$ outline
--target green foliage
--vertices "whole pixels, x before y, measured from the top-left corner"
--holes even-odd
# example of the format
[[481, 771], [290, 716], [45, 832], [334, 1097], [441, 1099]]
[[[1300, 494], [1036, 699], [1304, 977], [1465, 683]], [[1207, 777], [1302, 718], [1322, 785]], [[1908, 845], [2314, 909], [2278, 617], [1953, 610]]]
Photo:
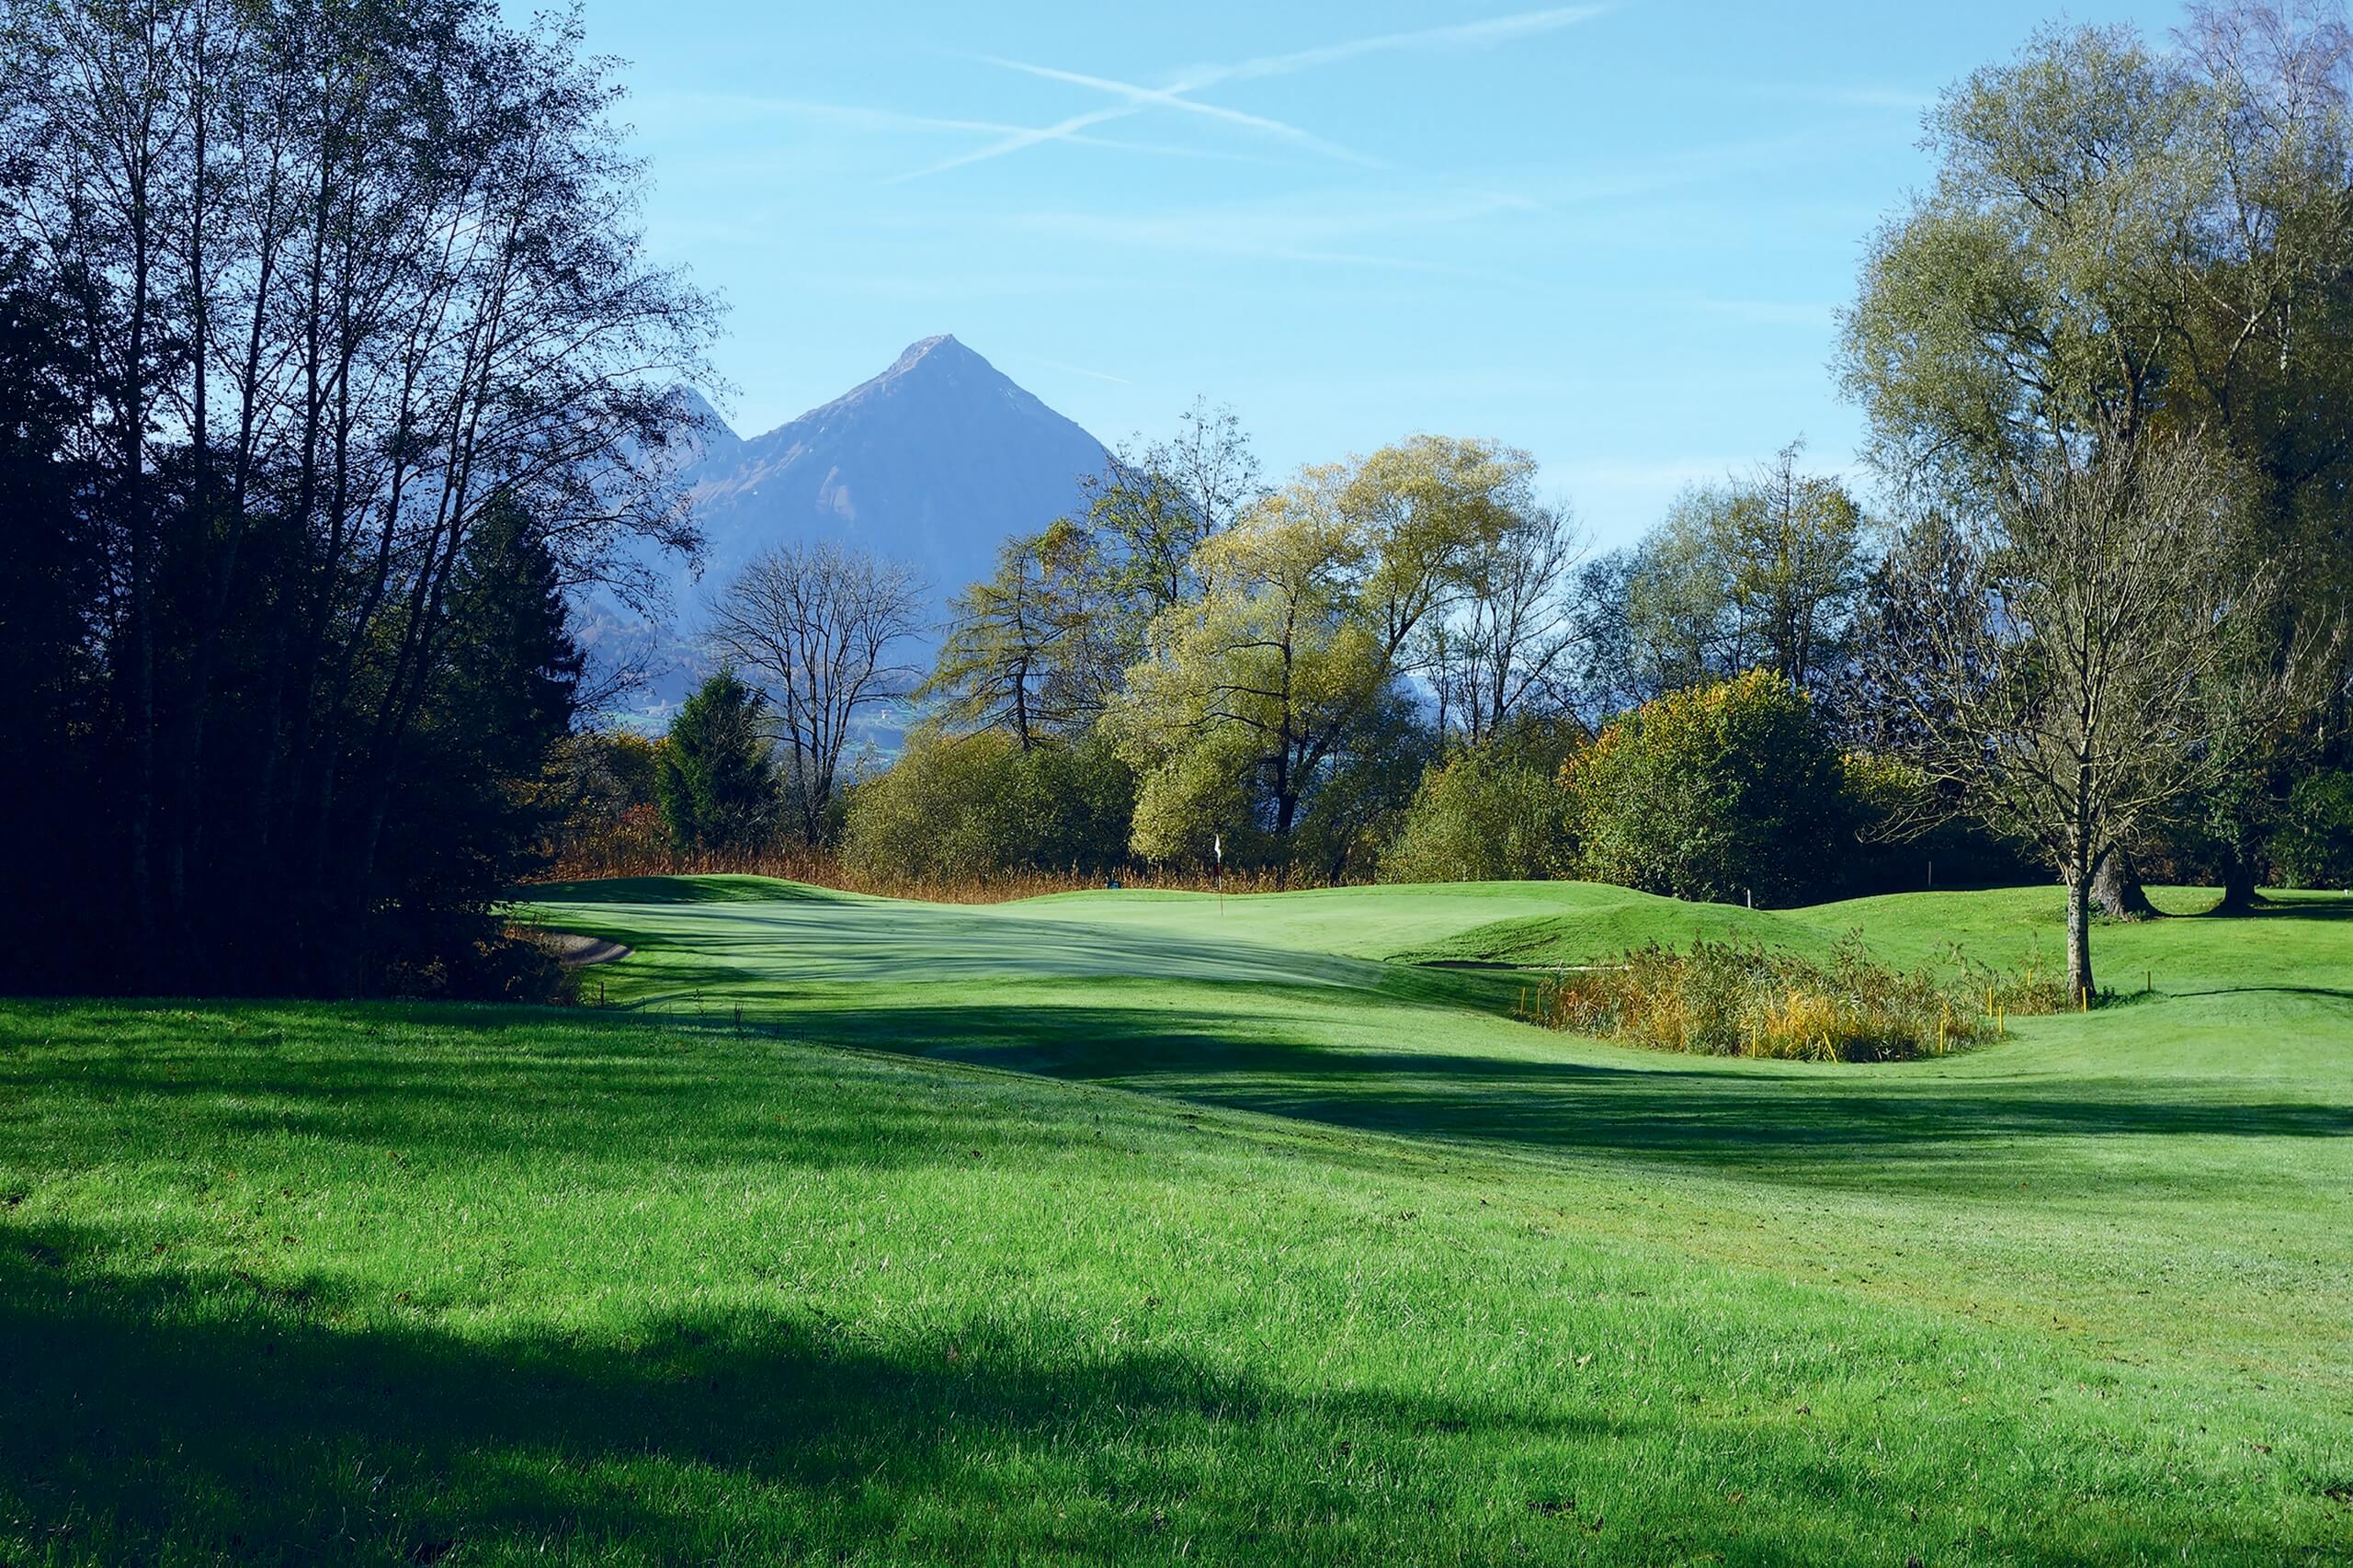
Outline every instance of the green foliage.
[[381, 852], [384, 875], [395, 892], [374, 909], [377, 989], [416, 989], [410, 977], [430, 972], [436, 994], [540, 998], [552, 994], [553, 975], [531, 954], [506, 944], [491, 907], [506, 889], [544, 864], [544, 849], [568, 804], [561, 776], [551, 765], [571, 722], [583, 661], [568, 632], [564, 582], [546, 539], [511, 496], [494, 501], [464, 541], [450, 585], [452, 602], [441, 677], [409, 730], [402, 761], [404, 816], [389, 826]]
[[2046, 874], [2017, 847], [1945, 807], [1916, 764], [1885, 753], [1849, 751], [1841, 757], [1842, 783], [1852, 812], [1855, 841], [1837, 885], [1845, 892], [1859, 894], [2017, 884]]
[[1863, 513], [1839, 480], [1802, 471], [1802, 441], [1794, 441], [1744, 475], [1686, 490], [1639, 543], [1590, 563], [1586, 583], [1586, 699], [1601, 710], [1762, 667], [1811, 689], [1826, 682], [1846, 651], [1864, 583]]
[[[2242, 498], [2251, 524], [2217, 562], [2229, 580], [2280, 583], [2250, 664], [2222, 678], [2253, 690], [2296, 662], [2299, 642], [2330, 640], [2353, 597], [2353, 537], [2342, 525], [2353, 476], [2353, 307], [2341, 258], [2353, 252], [2346, 32], [2334, 6], [2197, 6], [2169, 48], [2154, 48], [2131, 28], [2054, 26], [1948, 91], [1927, 119], [1938, 178], [1870, 239], [1856, 302], [1843, 321], [1845, 388], [1869, 415], [1877, 464], [1915, 493], [1981, 512], [2018, 487], [2012, 476], [2052, 443], [2189, 434], [2258, 480]], [[2313, 703], [2282, 715], [2255, 702], [2189, 728], [2210, 734], [2242, 721], [2244, 761], [2206, 794], [2203, 833], [2221, 858], [2233, 903], [2250, 899], [2261, 843], [2279, 809], [2274, 788], [2305, 749], [2344, 727]]]
[[758, 849], [773, 835], [781, 808], [777, 772], [767, 731], [765, 697], [730, 670], [711, 676], [687, 700], [673, 722], [659, 759], [656, 792], [676, 848], [686, 852], [738, 853]]
[[1836, 884], [1852, 835], [1838, 754], [1808, 698], [1787, 682], [1760, 669], [1735, 679], [1663, 697], [1618, 720], [1563, 769], [1563, 780], [1575, 796], [1582, 868], [1594, 878], [1680, 897], [1722, 902], [1791, 903]]
[[548, 778], [550, 741], [566, 729], [579, 671], [563, 629], [566, 605], [598, 588], [640, 605], [696, 536], [664, 449], [690, 417], [680, 385], [700, 380], [717, 304], [645, 255], [636, 199], [644, 171], [611, 120], [613, 62], [583, 54], [580, 28], [554, 14], [512, 17], [484, 0], [395, 0], [358, 6], [174, 4], [7, 6], [0, 26], [0, 665], [11, 690], [0, 742], [48, 847], [13, 858], [0, 985], [172, 994], [350, 994], [435, 971], [449, 991], [514, 988], [474, 983], [503, 888], [532, 869], [562, 799]]
[[1571, 874], [1575, 863], [1574, 801], [1557, 777], [1570, 749], [1564, 734], [1510, 731], [1483, 744], [1457, 747], [1427, 767], [1395, 837], [1380, 862], [1382, 881], [1399, 882], [1546, 880]]
[[1119, 663], [1112, 644], [1120, 605], [1106, 587], [1101, 545], [1086, 528], [1063, 518], [1037, 534], [1009, 540], [1002, 549], [995, 575], [965, 587], [952, 601], [950, 629], [942, 644], [934, 672], [915, 695], [936, 704], [941, 722], [950, 730], [1006, 729], [1023, 747], [1049, 735], [1069, 736], [1084, 730], [1105, 705]]
[[651, 864], [665, 858], [673, 844], [659, 801], [661, 760], [667, 740], [618, 728], [586, 730], [568, 737], [558, 749], [556, 765], [568, 802], [566, 818], [557, 837], [558, 875], [578, 875], [585, 867], [608, 871], [619, 867]]
[[1381, 846], [1392, 841], [1403, 827], [1411, 800], [1438, 742], [1411, 694], [1392, 686], [1352, 722], [1346, 733], [1339, 760], [1311, 792], [1290, 844], [1292, 866], [1330, 884], [1373, 879]]
[[2000, 1037], [2007, 1016], [2052, 1013], [2064, 1006], [2066, 992], [2057, 981], [1978, 975], [1958, 987], [1924, 969], [1904, 972], [1874, 960], [1859, 937], [1849, 936], [1821, 963], [1781, 949], [1699, 939], [1686, 951], [1655, 942], [1627, 951], [1620, 962], [1547, 978], [1522, 1010], [1550, 1027], [1661, 1049], [1721, 1056], [1874, 1062], [1943, 1054], [1958, 1047]]
[[2283, 885], [2293, 888], [2353, 888], [2353, 770], [2338, 769], [2311, 773], [2297, 783], [2290, 796], [2285, 824], [2272, 840], [2271, 854]]
[[875, 881], [950, 884], [1026, 870], [1105, 871], [1124, 862], [1134, 799], [1134, 777], [1104, 740], [1091, 735], [1075, 742], [1044, 741], [1025, 748], [1004, 731], [989, 730], [961, 737], [921, 729], [887, 770], [849, 790], [841, 852], [846, 867]]
[[[1419, 437], [1345, 464], [1312, 467], [1194, 551], [1189, 568], [1201, 585], [1198, 600], [1168, 607], [1153, 619], [1145, 658], [1132, 668], [1108, 719], [1122, 752], [1141, 774], [1134, 848], [1152, 860], [1203, 857], [1218, 833], [1280, 862], [1296, 859], [1326, 873], [1364, 858], [1363, 831], [1411, 787], [1377, 782], [1396, 755], [1399, 683], [1407, 649], [1461, 590], [1467, 570], [1525, 516], [1531, 463], [1525, 454], [1487, 442]], [[1317, 793], [1345, 777], [1348, 781], [1324, 812], [1320, 842], [1295, 845], [1294, 834], [1314, 812]]]

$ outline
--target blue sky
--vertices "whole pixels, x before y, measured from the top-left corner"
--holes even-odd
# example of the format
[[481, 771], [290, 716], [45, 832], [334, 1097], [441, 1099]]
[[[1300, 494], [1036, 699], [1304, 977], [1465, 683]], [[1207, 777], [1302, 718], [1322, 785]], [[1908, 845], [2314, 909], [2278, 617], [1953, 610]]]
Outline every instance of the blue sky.
[[[1165, 431], [1199, 392], [1239, 411], [1273, 473], [1423, 430], [1497, 437], [1529, 449], [1603, 544], [1638, 534], [1683, 484], [1743, 466], [1802, 433], [1820, 466], [1851, 467], [1860, 426], [1827, 368], [1864, 237], [1927, 176], [1918, 118], [1938, 89], [1979, 63], [2008, 55], [2057, 10], [2036, 5], [1739, 5], [1660, 0], [1540, 9], [1457, 0], [1194, 4], [771, 5], [754, 0], [586, 0], [590, 48], [623, 58], [639, 145], [653, 162], [652, 245], [731, 301], [730, 333], [718, 356], [739, 430], [765, 431], [876, 372], [912, 339], [949, 331], [1105, 440]], [[2162, 40], [2177, 7], [2075, 3], [2072, 21], [2132, 20]]]

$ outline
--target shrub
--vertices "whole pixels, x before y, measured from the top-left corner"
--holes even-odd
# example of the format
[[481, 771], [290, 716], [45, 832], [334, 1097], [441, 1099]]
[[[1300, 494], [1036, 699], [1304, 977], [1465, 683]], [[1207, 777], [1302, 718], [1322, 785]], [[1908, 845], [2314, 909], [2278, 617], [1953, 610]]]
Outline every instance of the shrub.
[[1690, 899], [1774, 903], [1797, 902], [1835, 889], [1854, 838], [1838, 753], [1804, 692], [1760, 669], [1734, 679], [1664, 696], [1619, 719], [1563, 768], [1562, 778], [1574, 797], [1582, 870], [1598, 880]]
[[2064, 1004], [2063, 987], [2038, 977], [2003, 979], [1967, 970], [1960, 985], [1947, 986], [1927, 971], [1900, 971], [1872, 960], [1855, 937], [1841, 942], [1827, 964], [1816, 964], [1783, 950], [1696, 939], [1688, 953], [1654, 943], [1627, 952], [1621, 964], [1550, 976], [1522, 1006], [1523, 1014], [1553, 1028], [1662, 1049], [1714, 1055], [1855, 1062], [1893, 1060], [1937, 1054], [1999, 1034], [2006, 1015], [2052, 1012]]
[[1134, 777], [1102, 741], [1092, 738], [1074, 743], [1045, 742], [1022, 749], [1012, 737], [995, 730], [959, 737], [918, 730], [891, 768], [851, 788], [846, 810], [842, 858], [852, 874], [871, 879], [922, 883], [964, 882], [1029, 870], [1106, 871], [1123, 863], [1134, 799]]
[[566, 818], [554, 835], [555, 878], [591, 873], [565, 869], [641, 863], [667, 854], [673, 846], [669, 827], [660, 810], [658, 791], [662, 753], [667, 742], [617, 729], [584, 731], [568, 737], [558, 751], [558, 783], [566, 803]]
[[2353, 888], [2353, 771], [2333, 770], [2311, 774], [2297, 782], [2290, 795], [2288, 815], [2270, 847], [2279, 882], [2292, 888]]
[[1574, 800], [1558, 780], [1559, 757], [1532, 755], [1533, 747], [1492, 743], [1460, 748], [1427, 767], [1404, 815], [1403, 828], [1381, 860], [1381, 880], [1396, 883], [1506, 880], [1546, 880], [1571, 874], [1574, 866]]

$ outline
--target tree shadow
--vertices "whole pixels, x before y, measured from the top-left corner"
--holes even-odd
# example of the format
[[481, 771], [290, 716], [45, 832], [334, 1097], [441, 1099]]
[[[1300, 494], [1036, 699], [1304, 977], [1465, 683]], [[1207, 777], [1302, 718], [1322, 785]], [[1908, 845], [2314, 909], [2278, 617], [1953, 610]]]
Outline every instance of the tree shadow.
[[[807, 1308], [651, 1314], [631, 1325], [625, 1343], [555, 1328], [472, 1336], [322, 1277], [284, 1288], [216, 1271], [132, 1277], [83, 1265], [111, 1239], [68, 1226], [0, 1229], [0, 1376], [15, 1415], [0, 1426], [0, 1515], [29, 1519], [69, 1561], [433, 1561], [466, 1546], [470, 1562], [513, 1548], [625, 1549], [628, 1561], [763, 1560], [753, 1538], [790, 1555], [959, 1558], [954, 1532], [986, 1541], [991, 1517], [1017, 1540], [1069, 1508], [1096, 1551], [1170, 1556], [1176, 1531], [1235, 1555], [1298, 1514], [1335, 1522], [1371, 1508], [1411, 1535], [1413, 1517], [1344, 1483], [1304, 1482], [1283, 1449], [1324, 1452], [1348, 1436], [1449, 1434], [1520, 1443], [1608, 1444], [1621, 1431], [1607, 1415], [1331, 1389], [1310, 1399], [1168, 1347], [1101, 1348], [1101, 1335], [1051, 1317], [989, 1318], [900, 1333]], [[1208, 1441], [1254, 1461], [1222, 1466], [1209, 1488], [1154, 1455]], [[1030, 1485], [1066, 1492], [1034, 1512], [1020, 1495]]]
[[[270, 1278], [147, 1256], [144, 1203], [123, 1187], [108, 1224], [32, 1221], [0, 1190], [0, 1557], [68, 1562], [573, 1561], [1496, 1561], [1572, 1555], [1651, 1562], [1657, 1541], [1529, 1534], [1586, 1526], [1542, 1512], [1601, 1476], [1644, 1470], [1666, 1494], [1643, 1520], [1766, 1565], [1885, 1557], [1886, 1510], [1819, 1431], [1775, 1416], [1696, 1429], [1686, 1411], [1539, 1380], [1505, 1400], [1460, 1396], [1374, 1369], [1323, 1374], [1256, 1351], [1213, 1291], [1208, 1318], [1163, 1316], [1141, 1278], [1121, 1335], [1093, 1316], [964, 1291], [863, 1315], [836, 1283], [746, 1282], [735, 1259], [718, 1311], [496, 1296], [505, 1329], [324, 1267]], [[2034, 1138], [2102, 1133], [2336, 1136], [2348, 1128], [2305, 1107], [2016, 1102], [1972, 1087], [1959, 1103], [1869, 1087], [1847, 1100], [1834, 1074], [1746, 1078], [1683, 1067], [1413, 1054], [1286, 1042], [1235, 1018], [1144, 1006], [1040, 1014], [1017, 1006], [870, 1009], [847, 1003], [763, 1028], [645, 1028], [625, 1017], [483, 1007], [20, 1009], [67, 1052], [0, 1053], [0, 1101], [39, 1081], [38, 1124], [6, 1121], [9, 1175], [69, 1176], [83, 1159], [164, 1170], [312, 1165], [345, 1145], [385, 1201], [398, 1201], [407, 1162], [532, 1187], [533, 1199], [726, 1164], [756, 1183], [787, 1167], [854, 1162], [868, 1171], [992, 1160], [1036, 1180], [1052, 1151], [1095, 1136], [1066, 1094], [1013, 1075], [933, 1070], [898, 1058], [930, 1056], [1138, 1086], [1191, 1100], [1508, 1150], [1584, 1148], [1895, 1180], [1929, 1149], [1972, 1162], [1998, 1139], [2005, 1181]], [[2156, 1528], [2122, 1523], [2097, 1560], [2193, 1546], [2202, 1561], [2263, 1561], [2275, 1545], [2243, 1507]], [[2019, 1561], [2085, 1561], [2035, 1517], [2006, 1521]], [[2119, 1497], [2159, 1489], [2170, 1454], [2120, 1459]], [[1374, 1167], [1394, 1154], [1378, 1143], [1318, 1150], [1318, 1157]], [[1722, 1495], [1780, 1489], [1780, 1510], [1726, 1513]], [[561, 1292], [572, 1266], [560, 1257], [533, 1266], [536, 1288]], [[1952, 1452], [1985, 1435], [1941, 1405]], [[1694, 1430], [1722, 1435], [1716, 1458], [1692, 1459]], [[781, 1038], [857, 1047], [847, 1054], [785, 1049]], [[1795, 1085], [1821, 1101], [1777, 1115]]]
[[[433, 1315], [320, 1275], [286, 1286], [216, 1270], [138, 1275], [95, 1267], [122, 1238], [77, 1227], [0, 1225], [0, 1376], [13, 1418], [0, 1423], [0, 1533], [58, 1562], [1155, 1562], [1654, 1561], [1657, 1550], [1727, 1546], [1764, 1568], [1880, 1556], [1908, 1532], [1889, 1523], [1888, 1485], [1928, 1502], [1935, 1481], [1914, 1461], [1866, 1485], [1820, 1432], [1774, 1415], [1739, 1421], [1737, 1444], [1695, 1462], [1684, 1411], [1564, 1384], [1503, 1400], [1401, 1392], [1374, 1380], [1280, 1381], [1187, 1351], [1188, 1324], [1143, 1297], [1126, 1345], [1109, 1346], [1095, 1323], [974, 1306], [903, 1327], [821, 1305], [648, 1313], [617, 1328], [458, 1332]], [[2197, 1548], [2200, 1562], [2268, 1562], [2278, 1524], [2245, 1507], [2142, 1525], [2127, 1508], [2088, 1553], [2057, 1514], [2024, 1509], [1976, 1532], [2034, 1562], [2067, 1565]], [[1578, 1493], [1619, 1486], [1629, 1465], [1652, 1476], [1642, 1513], [1577, 1513]], [[2177, 1456], [2119, 1454], [2109, 1460], [2119, 1497], [2155, 1486]], [[1970, 1415], [1938, 1408], [1946, 1444], [1972, 1440]]]
[[2353, 919], [2353, 897], [2315, 897], [2291, 900], [2262, 899], [2252, 904], [2234, 907], [2221, 904], [2191, 913], [2188, 918], [2225, 921], [2331, 921]]
[[[1335, 1033], [1330, 1017], [1299, 1010], [1295, 990], [1270, 987], [1267, 1014], [1171, 1006], [1158, 997], [1131, 1005], [1046, 1006], [1027, 995], [934, 1006], [871, 1006], [851, 986], [735, 1016], [723, 1000], [701, 1014], [379, 1006], [345, 1010], [347, 1028], [285, 1054], [269, 1007], [239, 1008], [212, 1036], [187, 1048], [99, 1053], [76, 1064], [58, 1130], [97, 1148], [151, 1123], [222, 1140], [291, 1135], [368, 1144], [400, 1157], [489, 1161], [553, 1156], [593, 1167], [918, 1165], [978, 1157], [1032, 1163], [1074, 1135], [1063, 1122], [1029, 1113], [1023, 1076], [1004, 1077], [991, 1095], [941, 1098], [870, 1092], [858, 1075], [899, 1073], [898, 1059], [920, 1059], [1136, 1090], [1166, 1099], [1511, 1153], [1608, 1154], [1695, 1169], [1764, 1171], [1785, 1182], [1972, 1192], [2011, 1188], [2023, 1174], [2077, 1188], [2124, 1180], [2109, 1162], [2082, 1160], [2080, 1139], [2333, 1139], [2353, 1134], [2353, 1107], [2194, 1079], [1955, 1075], [1917, 1082], [1927, 1063], [1893, 1071], [1817, 1064], [1714, 1063], [1623, 1051], [1606, 1061], [1548, 1052], [1549, 1038], [1531, 1030], [1520, 1055], [1388, 1047], [1427, 1014], [1406, 1005]], [[0, 1061], [0, 1093], [33, 1088], [32, 1069]], [[408, 1037], [440, 1026], [465, 1049], [416, 1049]], [[2198, 1166], [2165, 1176], [2176, 1187], [2227, 1177]], [[775, 1048], [789, 1041], [850, 1052], [823, 1057]], [[1333, 1158], [1380, 1160], [1377, 1151], [1334, 1151]]]
[[[1130, 1087], [1188, 1101], [1368, 1131], [1527, 1152], [1607, 1152], [1703, 1167], [1768, 1168], [1781, 1177], [1840, 1185], [1914, 1183], [1949, 1192], [2011, 1187], [2023, 1163], [2077, 1185], [2109, 1179], [2057, 1150], [2045, 1162], [2038, 1144], [2060, 1139], [2179, 1136], [2322, 1139], [2353, 1136], [2353, 1106], [2270, 1097], [2218, 1097], [2211, 1085], [2098, 1080], [2067, 1094], [2045, 1081], [1943, 1079], [1927, 1088], [1848, 1067], [1779, 1063], [1735, 1070], [1661, 1060], [1612, 1064], [1553, 1058], [1331, 1046], [1291, 1021], [1152, 1007], [973, 1007], [803, 1009], [772, 1026], [787, 1038]], [[2003, 1156], [1989, 1168], [1984, 1153], [1999, 1146]]]

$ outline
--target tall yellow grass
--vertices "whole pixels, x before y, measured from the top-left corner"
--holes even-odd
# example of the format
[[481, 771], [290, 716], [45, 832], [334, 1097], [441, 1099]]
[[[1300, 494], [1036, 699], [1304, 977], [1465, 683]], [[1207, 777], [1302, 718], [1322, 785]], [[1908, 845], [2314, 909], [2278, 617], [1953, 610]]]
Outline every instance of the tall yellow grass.
[[1523, 1016], [1554, 1028], [1662, 1049], [1727, 1056], [1848, 1062], [1894, 1060], [1940, 1054], [2003, 1035], [2008, 1015], [2055, 1011], [2066, 1004], [2063, 988], [2035, 976], [1998, 976], [1968, 967], [1953, 984], [1927, 971], [1902, 971], [1870, 960], [1858, 939], [1848, 938], [1822, 964], [1779, 949], [1697, 939], [1688, 951], [1654, 943], [1627, 952], [1620, 964], [1548, 976], [1520, 1005]]

